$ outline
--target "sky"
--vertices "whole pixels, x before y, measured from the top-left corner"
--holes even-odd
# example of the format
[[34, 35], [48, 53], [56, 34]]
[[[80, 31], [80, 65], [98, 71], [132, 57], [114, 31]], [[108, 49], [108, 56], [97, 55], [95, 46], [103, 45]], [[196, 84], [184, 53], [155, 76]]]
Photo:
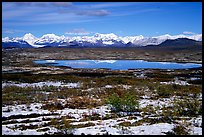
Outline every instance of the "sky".
[[100, 33], [104, 34], [109, 33], [113, 33], [119, 36], [135, 36], [142, 35], [148, 37], [152, 37], [167, 34], [173, 35], [184, 34], [189, 35], [202, 33], [202, 2], [2, 2], [2, 37], [21, 37], [27, 33], [30, 33], [37, 37], [40, 37], [45, 34], [49, 34], [53, 33], [59, 36], [85, 36], [83, 35], [91, 36], [96, 33]]

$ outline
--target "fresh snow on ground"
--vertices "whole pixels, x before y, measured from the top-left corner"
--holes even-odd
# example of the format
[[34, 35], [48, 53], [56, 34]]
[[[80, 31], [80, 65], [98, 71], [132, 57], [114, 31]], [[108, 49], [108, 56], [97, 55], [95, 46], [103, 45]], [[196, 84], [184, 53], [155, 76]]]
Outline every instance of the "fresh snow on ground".
[[[87, 134], [96, 135], [110, 134], [115, 135], [165, 135], [165, 132], [171, 132], [174, 127], [174, 124], [164, 123], [158, 123], [150, 125], [148, 123], [136, 126], [123, 127], [118, 125], [123, 122], [128, 122], [133, 123], [144, 118], [140, 116], [136, 116], [132, 119], [128, 119], [130, 116], [125, 116], [117, 118], [113, 118], [104, 120], [90, 120], [82, 122], [78, 121], [86, 115], [91, 115], [96, 112], [101, 118], [107, 116], [105, 115], [110, 114], [109, 106], [101, 106], [96, 108], [88, 109], [73, 109], [67, 108], [60, 110], [54, 111], [59, 115], [52, 115], [51, 111], [41, 109], [42, 103], [34, 103], [29, 105], [16, 105], [12, 106], [10, 105], [2, 107], [2, 117], [8, 117], [14, 115], [42, 114], [51, 114], [48, 116], [40, 116], [36, 118], [29, 118], [15, 119], [20, 123], [6, 124], [2, 124], [2, 135], [38, 135], [47, 133], [51, 134], [58, 131], [56, 128], [48, 126], [44, 127], [50, 129], [47, 131], [39, 131], [32, 129], [21, 130], [19, 129], [12, 129], [16, 126], [25, 125], [29, 126], [34, 125], [41, 125], [42, 123], [46, 123], [49, 121], [43, 121], [43, 118], [58, 118], [62, 116], [71, 116], [74, 121], [69, 124], [74, 125], [92, 123], [96, 125], [91, 126], [73, 129], [71, 132], [75, 135], [80, 135], [82, 134], [89, 135]], [[192, 123], [192, 125], [190, 128], [190, 133], [195, 134], [202, 135], [202, 116], [195, 118], [186, 121]], [[143, 108], [149, 104], [155, 106], [160, 105], [162, 106], [163, 104], [171, 101], [171, 99], [156, 100], [148, 101], [148, 99], [143, 99], [139, 101]], [[23, 123], [22, 124], [23, 120], [39, 120], [42, 122], [37, 122]], [[10, 108], [10, 112], [6, 111]], [[11, 122], [12, 120], [6, 120]]]
[[42, 133], [40, 132], [38, 132], [34, 129], [20, 130], [19, 129], [13, 130], [9, 128], [7, 127], [9, 126], [2, 125], [2, 135], [42, 135]]
[[160, 82], [160, 84], [171, 84], [184, 85], [191, 85], [186, 81], [180, 80], [177, 78], [175, 78], [174, 81], [166, 82]]
[[[73, 125], [77, 125], [81, 124], [83, 125], [91, 123], [95, 125], [92, 126], [70, 129], [70, 133], [77, 135], [85, 134], [86, 135], [102, 135], [106, 134], [117, 135], [165, 135], [166, 132], [172, 132], [172, 130], [176, 124], [171, 123], [158, 123], [150, 125], [149, 123], [142, 123], [142, 125], [125, 127], [119, 125], [120, 123], [127, 122], [133, 123], [143, 119], [144, 118], [159, 118], [151, 115], [146, 115], [144, 116], [140, 115], [140, 112], [135, 112], [134, 118], [129, 119], [130, 117], [127, 112], [122, 112], [118, 113], [120, 117], [103, 120], [102, 119], [103, 118], [111, 114], [110, 106], [101, 106], [94, 108], [78, 109], [74, 109], [66, 108], [53, 111], [45, 110], [41, 108], [43, 104], [41, 103], [30, 103], [32, 104], [10, 105], [6, 105], [2, 106], [2, 118], [7, 118], [11, 116], [25, 115], [36, 114], [49, 114], [46, 116], [42, 116], [27, 118], [23, 118], [4, 120], [2, 123], [2, 135], [35, 135], [52, 134], [60, 131], [52, 126], [39, 127], [49, 122], [49, 120], [44, 120], [51, 118], [59, 118], [63, 116], [70, 116], [69, 120], [74, 120], [69, 124]], [[161, 108], [165, 106], [172, 106], [175, 98], [179, 96], [175, 96], [168, 98], [151, 99], [149, 95], [142, 95], [139, 100], [138, 99], [140, 108], [144, 108], [149, 105], [153, 107], [157, 107], [157, 106]], [[14, 85], [13, 86], [25, 87], [30, 86], [34, 87], [35, 86], [43, 87], [44, 86], [65, 86], [71, 88], [76, 88], [80, 87], [82, 83], [67, 83], [48, 81], [49, 82], [26, 83], [3, 82], [2, 87]], [[188, 120], [184, 121], [191, 124], [187, 127], [190, 134], [195, 135], [202, 135], [202, 116], [197, 117], [187, 117]], [[124, 85], [107, 85], [103, 87], [99, 87], [98, 89], [111, 88], [119, 88], [128, 89], [133, 87], [129, 85]], [[92, 120], [80, 121], [86, 116], [91, 116], [94, 114], [98, 114], [101, 119], [97, 120]], [[18, 126], [40, 126], [36, 129], [29, 129], [21, 130]], [[69, 98], [65, 99], [60, 99], [54, 101], [58, 101], [64, 105]], [[95, 88], [89, 88], [83, 90], [90, 91], [95, 90]], [[38, 131], [44, 128], [48, 128], [48, 131]], [[199, 99], [202, 100], [202, 92], [199, 96]], [[178, 79], [175, 79], [175, 83], [179, 84]], [[25, 124], [25, 122], [23, 122], [27, 120], [31, 121]], [[182, 120], [176, 122], [182, 123]], [[143, 90], [148, 93], [148, 90]], [[7, 123], [5, 122], [11, 122], [11, 124]], [[167, 84], [173, 84], [171, 83], [164, 83]], [[53, 100], [50, 100], [52, 104]], [[53, 112], [56, 114], [58, 115], [54, 115]]]
[[16, 83], [12, 82], [2, 83], [2, 88], [4, 88], [6, 86], [11, 86], [26, 87], [37, 87], [50, 86], [54, 86], [59, 87], [59, 86], [63, 87], [76, 88], [80, 87], [81, 84], [79, 83], [64, 83], [60, 82], [46, 81], [48, 82], [44, 82], [30, 83]]
[[[136, 118], [129, 120], [128, 117], [130, 116], [119, 117], [121, 118], [115, 118], [104, 120], [87, 121], [81, 122], [77, 122], [81, 119], [82, 119], [84, 114], [89, 115], [93, 115], [91, 114], [96, 113], [103, 117], [107, 114], [110, 114], [110, 110], [109, 110], [108, 106], [101, 106], [96, 108], [90, 109], [71, 109], [67, 108], [60, 110], [54, 111], [60, 115], [53, 115], [50, 111], [41, 109], [42, 104], [38, 103], [34, 103], [29, 105], [29, 107], [25, 105], [19, 105], [2, 107], [2, 117], [6, 117], [14, 115], [21, 115], [35, 114], [33, 113], [40, 114], [51, 114], [50, 116], [42, 116], [35, 118], [29, 118], [29, 120], [42, 120], [42, 118], [56, 118], [60, 116], [71, 116], [76, 121], [71, 123], [72, 125], [92, 123], [96, 125], [92, 126], [86, 127], [81, 128], [73, 129], [73, 134], [77, 135], [81, 135], [82, 133], [86, 135], [90, 134], [93, 135], [97, 135], [97, 134], [101, 135], [105, 134], [120, 135], [165, 135], [165, 131], [166, 132], [170, 131], [171, 132], [174, 126], [173, 124], [163, 123], [159, 123], [150, 125], [145, 123], [139, 126], [135, 126], [123, 127], [119, 126], [118, 124], [122, 122], [128, 122], [132, 123], [136, 121], [140, 120], [143, 118], [140, 116], [136, 116]], [[18, 129], [11, 129], [17, 126], [21, 125], [23, 124], [21, 123], [14, 123], [16, 124], [12, 124], [2, 125], [2, 135], [6, 134], [7, 135], [38, 135], [46, 133], [53, 133], [58, 131], [58, 130], [52, 127], [46, 127], [50, 129], [51, 130], [38, 132], [37, 130], [31, 129], [22, 130], [22, 131]], [[202, 115], [201, 117], [190, 119], [188, 122], [192, 123], [192, 127], [190, 128], [190, 132], [191, 134], [195, 134], [202, 135]], [[166, 101], [166, 103], [171, 100], [165, 99], [164, 98], [163, 103], [161, 103], [162, 101], [163, 100], [151, 101], [147, 102], [147, 98], [140, 101], [141, 105], [144, 107], [148, 104], [156, 105], [165, 103]], [[37, 125], [48, 122], [49, 121], [43, 121], [39, 122], [33, 122], [25, 124], [25, 122], [23, 125]], [[18, 122], [20, 122], [24, 120], [26, 120], [26, 118], [22, 119], [17, 119]], [[10, 108], [10, 112], [4, 112], [9, 109], [7, 108]]]
[[[79, 128], [74, 131], [74, 134], [79, 135], [81, 135], [83, 133], [86, 135], [95, 135], [97, 134], [102, 135], [107, 133], [113, 135], [165, 135], [164, 132], [167, 132], [172, 130], [173, 126], [173, 124], [164, 123], [160, 123], [151, 125], [146, 125], [138, 126], [134, 127], [124, 128], [118, 126], [114, 127], [111, 127], [109, 124], [105, 123], [101, 124], [103, 125], [98, 125], [89, 127]], [[120, 122], [112, 121], [113, 124], [111, 125], [116, 125]]]
[[140, 99], [139, 101], [139, 105], [142, 109], [143, 108], [149, 105], [155, 107], [160, 106], [158, 107], [163, 107], [165, 105], [166, 106], [170, 106], [172, 104], [173, 98], [162, 98], [157, 100], [145, 99]]
[[[20, 105], [9, 105], [5, 107], [2, 107], [2, 117], [8, 117], [14, 115], [26, 115], [35, 114], [33, 113], [38, 114], [44, 114], [51, 113], [47, 110], [45, 110], [41, 109], [42, 104], [40, 103], [35, 103], [28, 105], [24, 104]], [[6, 111], [10, 110], [9, 111], [9, 112]]]
[[202, 135], [202, 128], [200, 127], [192, 127], [190, 132], [191, 132], [192, 135]]

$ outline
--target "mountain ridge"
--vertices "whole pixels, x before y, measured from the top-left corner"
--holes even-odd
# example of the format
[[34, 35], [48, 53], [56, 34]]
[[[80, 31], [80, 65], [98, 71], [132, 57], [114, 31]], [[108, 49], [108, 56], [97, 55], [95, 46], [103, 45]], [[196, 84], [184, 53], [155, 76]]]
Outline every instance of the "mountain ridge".
[[[172, 40], [182, 39], [183, 37], [183, 41], [187, 39], [193, 40], [196, 41], [202, 41], [202, 34], [198, 34], [190, 36], [183, 35], [183, 34], [171, 36], [172, 35], [167, 34], [155, 37], [145, 37], [141, 35], [137, 36], [128, 36], [122, 37], [118, 36], [113, 33], [105, 34], [96, 33], [95, 35], [91, 36], [83, 36], [65, 37], [64, 35], [60, 36], [58, 36], [52, 33], [53, 34], [46, 34], [39, 38], [36, 37], [30, 33], [26, 33], [23, 37], [11, 38], [8, 37], [2, 38], [3, 48], [9, 47], [8, 45], [15, 47], [16, 44], [18, 48], [22, 42], [23, 44], [28, 46], [20, 46], [20, 47], [24, 48], [24, 47], [28, 48], [28, 47], [32, 48], [47, 47], [73, 47], [71, 46], [80, 47], [110, 47], [108, 46], [115, 47], [141, 47], [151, 45], [163, 46], [165, 42], [165, 41]], [[187, 41], [191, 43], [193, 41]], [[184, 45], [187, 42], [183, 42]]]

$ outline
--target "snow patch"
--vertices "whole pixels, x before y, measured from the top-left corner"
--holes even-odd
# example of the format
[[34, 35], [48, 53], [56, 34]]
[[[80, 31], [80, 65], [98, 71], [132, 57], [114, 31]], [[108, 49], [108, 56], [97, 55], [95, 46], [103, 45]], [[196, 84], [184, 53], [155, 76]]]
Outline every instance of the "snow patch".
[[20, 84], [12, 82], [2, 83], [2, 88], [4, 88], [6, 86], [11, 86], [26, 87], [38, 87], [49, 86], [53, 86], [57, 87], [61, 86], [62, 87], [77, 88], [81, 86], [81, 83], [77, 82], [79, 83], [66, 83], [58, 82], [46, 81], [48, 82], [44, 82], [30, 83], [20, 83]]

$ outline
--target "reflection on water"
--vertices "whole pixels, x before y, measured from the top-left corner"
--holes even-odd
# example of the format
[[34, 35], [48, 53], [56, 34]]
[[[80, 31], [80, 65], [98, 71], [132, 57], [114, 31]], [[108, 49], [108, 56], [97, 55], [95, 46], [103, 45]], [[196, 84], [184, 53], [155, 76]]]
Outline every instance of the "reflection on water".
[[193, 68], [202, 67], [202, 64], [188, 63], [183, 63], [165, 62], [151, 62], [140, 60], [35, 60], [37, 61], [33, 61], [37, 64], [48, 64], [54, 66], [65, 66], [73, 68], [89, 68], [98, 69], [103, 68], [115, 70], [119, 70], [138, 69], [184, 69]]

